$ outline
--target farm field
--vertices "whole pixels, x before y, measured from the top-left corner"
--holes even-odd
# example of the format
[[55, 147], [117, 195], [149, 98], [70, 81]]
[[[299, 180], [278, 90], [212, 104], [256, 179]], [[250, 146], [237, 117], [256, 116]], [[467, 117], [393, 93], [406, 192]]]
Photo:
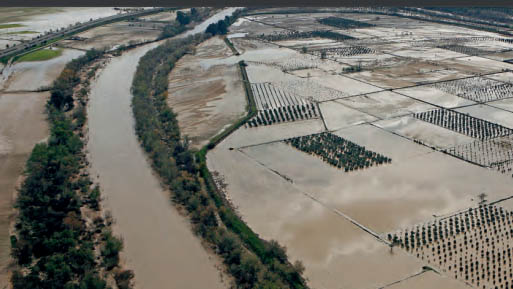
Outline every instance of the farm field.
[[58, 76], [66, 64], [68, 62], [77, 57], [85, 53], [82, 51], [67, 49], [63, 49], [61, 54], [58, 56], [49, 60], [39, 61], [15, 62], [12, 66], [6, 67], [3, 71], [3, 76], [0, 80], [0, 87], [8, 91], [34, 91], [39, 89], [39, 88], [51, 85], [52, 81]]
[[266, 239], [275, 239], [285, 246], [290, 259], [303, 261], [308, 284], [313, 288], [475, 288], [494, 289], [494, 283], [510, 289], [510, 273], [485, 271], [484, 280], [477, 281], [477, 273], [461, 272], [459, 258], [486, 263], [481, 254], [492, 254], [494, 246], [505, 250], [513, 245], [513, 240], [488, 230], [488, 244], [479, 249], [479, 258], [469, 252], [458, 255], [458, 266], [437, 259], [440, 255], [430, 255], [431, 246], [420, 253], [406, 248], [403, 241], [388, 237], [389, 233], [410, 231], [420, 226], [454, 218], [464, 219], [469, 208], [501, 206], [493, 202], [513, 196], [510, 189], [513, 183], [513, 86], [512, 65], [503, 61], [513, 46], [504, 36], [473, 29], [391, 16], [360, 13], [271, 13], [243, 16], [229, 30], [239, 56], [229, 55], [206, 61], [205, 66], [230, 65], [244, 59], [257, 111], [256, 116], [217, 145], [207, 156], [207, 163], [227, 199], [252, 229]]
[[44, 141], [48, 134], [48, 129], [44, 113], [46, 100], [50, 93], [44, 92], [42, 93], [26, 93], [22, 94], [10, 93], [1, 93], [0, 96], [0, 287], [7, 288], [9, 284], [9, 265], [13, 259], [9, 256], [10, 247], [11, 221], [13, 220], [15, 212], [12, 207], [26, 162], [34, 145], [39, 142]]
[[8, 45], [18, 44], [24, 40], [29, 40], [48, 31], [62, 28], [74, 24], [79, 21], [84, 22], [88, 21], [92, 18], [95, 19], [114, 15], [118, 12], [112, 8], [84, 7], [4, 7], [0, 9], [0, 27], [6, 27], [0, 30], [0, 36], [3, 40], [0, 44], [0, 49], [4, 49]]
[[179, 60], [169, 76], [170, 81], [169, 85], [167, 102], [178, 116], [178, 121], [182, 135], [187, 135], [192, 147], [199, 148], [207, 143], [209, 139], [243, 116], [247, 101], [244, 95], [238, 63], [203, 66], [203, 62], [216, 60], [232, 55], [231, 51], [221, 38], [213, 38], [197, 46], [195, 54], [186, 56]]
[[[420, 289], [513, 289], [513, 30], [480, 14], [484, 22], [474, 22], [465, 17], [443, 21], [448, 14], [432, 8], [368, 8], [364, 7], [284, 8], [225, 8], [172, 10], [102, 25], [56, 41], [41, 49], [0, 63], [0, 288], [41, 288], [24, 284], [31, 278], [56, 279], [47, 272], [74, 272], [63, 287], [128, 289], [159, 288]], [[49, 31], [133, 8], [0, 8], [0, 48], [20, 44]], [[36, 216], [51, 214], [66, 233], [33, 238], [44, 231]], [[38, 196], [36, 204], [24, 200], [34, 187], [34, 195], [50, 186], [78, 197], [67, 201], [65, 192], [48, 197], [50, 206], [39, 206], [48, 196]], [[68, 250], [47, 256], [36, 250], [53, 250], [56, 244]], [[26, 174], [31, 190], [19, 189]], [[62, 167], [74, 172], [60, 180]], [[74, 209], [59, 216], [60, 205]], [[43, 241], [28, 245], [29, 237]], [[36, 143], [48, 143], [37, 147], [26, 162]], [[81, 258], [92, 268], [82, 268]], [[78, 263], [68, 269], [63, 263]]]

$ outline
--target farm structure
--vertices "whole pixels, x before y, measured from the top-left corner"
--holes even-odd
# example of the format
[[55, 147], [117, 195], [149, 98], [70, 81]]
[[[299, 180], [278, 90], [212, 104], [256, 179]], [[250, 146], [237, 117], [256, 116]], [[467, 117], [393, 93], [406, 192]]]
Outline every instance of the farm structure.
[[513, 97], [513, 84], [502, 82], [482, 77], [470, 77], [472, 78], [467, 78], [431, 84], [431, 86], [448, 93], [467, 99], [478, 102], [484, 102]]
[[487, 140], [508, 135], [513, 134], [513, 130], [503, 126], [459, 112], [449, 109], [442, 108], [413, 114], [415, 118], [449, 129], [465, 135], [483, 140]]
[[368, 168], [374, 165], [380, 165], [386, 163], [391, 163], [391, 159], [378, 153], [367, 150], [363, 147], [341, 137], [327, 132], [286, 139], [284, 142], [301, 151], [320, 157], [325, 162], [346, 172], [361, 169]]
[[250, 120], [248, 122], [246, 127], [255, 127], [277, 123], [311, 119], [319, 117], [318, 109], [315, 104], [300, 97], [277, 88], [269, 83], [252, 83], [251, 86], [255, 100], [258, 112], [256, 116]]
[[477, 288], [489, 289], [502, 288], [513, 288], [512, 248], [513, 244], [513, 213], [497, 205], [482, 204], [478, 207], [466, 210], [459, 213], [394, 233], [388, 234], [389, 240], [423, 261], [427, 262], [429, 266], [434, 266], [455, 279], [471, 284]]

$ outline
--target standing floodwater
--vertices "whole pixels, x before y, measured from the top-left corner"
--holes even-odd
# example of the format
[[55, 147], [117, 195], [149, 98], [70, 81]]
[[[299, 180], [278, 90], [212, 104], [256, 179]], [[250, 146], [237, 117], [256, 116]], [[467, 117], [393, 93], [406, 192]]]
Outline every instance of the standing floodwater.
[[[132, 81], [139, 59], [149, 50], [156, 47], [158, 42], [134, 49], [112, 60], [102, 72], [96, 82], [92, 85], [89, 109], [89, 139], [88, 148], [92, 165], [92, 173], [100, 176], [99, 180], [103, 190], [105, 208], [111, 211], [116, 221], [115, 228], [117, 233], [122, 236], [125, 246], [124, 253], [128, 263], [127, 267], [134, 270], [136, 278], [136, 287], [148, 289], [179, 288], [221, 288], [226, 287], [222, 282], [214, 258], [210, 257], [200, 243], [199, 239], [194, 235], [186, 218], [181, 217], [170, 202], [169, 194], [162, 189], [148, 162], [135, 134], [131, 103], [132, 96], [130, 92]], [[220, 13], [223, 19], [227, 11], [224, 10], [204, 22], [210, 23], [217, 19]]]

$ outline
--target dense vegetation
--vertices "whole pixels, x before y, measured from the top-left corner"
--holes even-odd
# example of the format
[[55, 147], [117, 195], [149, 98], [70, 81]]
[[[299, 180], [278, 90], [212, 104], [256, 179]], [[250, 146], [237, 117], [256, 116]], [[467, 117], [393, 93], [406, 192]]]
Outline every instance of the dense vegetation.
[[[210, 34], [204, 34], [169, 41], [150, 51], [141, 58], [134, 79], [132, 88], [133, 98], [133, 109], [136, 122], [136, 131], [144, 149], [151, 158], [153, 167], [161, 178], [163, 183], [172, 193], [172, 200], [187, 210], [195, 231], [223, 259], [227, 269], [236, 281], [237, 288], [306, 288], [305, 282], [301, 275], [303, 268], [300, 262], [292, 265], [288, 262], [284, 248], [274, 241], [266, 242], [258, 237], [233, 211], [220, 195], [206, 166], [205, 160], [206, 148], [195, 154], [188, 149], [187, 142], [182, 141], [175, 113], [166, 104], [169, 73], [179, 58], [193, 50], [194, 46], [208, 38]], [[216, 146], [214, 141], [210, 147]]]
[[169, 38], [174, 36], [187, 30], [187, 25], [193, 22], [199, 22], [207, 18], [210, 12], [210, 8], [192, 8], [187, 12], [178, 11], [177, 14], [176, 20], [170, 23], [164, 27], [161, 33], [158, 38], [158, 40]]
[[304, 32], [296, 31], [289, 31], [281, 33], [271, 34], [266, 35], [264, 34], [260, 35], [259, 38], [269, 41], [277, 41], [293, 39], [312, 38], [324, 38], [339, 41], [351, 39], [355, 39], [353, 37], [339, 33], [331, 31], [317, 30], [312, 31], [302, 31]]
[[358, 21], [344, 18], [336, 17], [326, 17], [328, 18], [323, 18], [318, 20], [319, 23], [326, 25], [344, 29], [363, 28], [376, 26], [374, 24], [370, 24], [365, 22]]
[[206, 33], [210, 33], [212, 35], [223, 35], [227, 33], [228, 29], [228, 27], [236, 21], [242, 14], [246, 10], [242, 9], [238, 9], [230, 16], [225, 16], [224, 20], [220, 20], [216, 23], [213, 23], [208, 26], [206, 30]]
[[[107, 287], [105, 272], [114, 275], [121, 281], [119, 288], [130, 288], [131, 272], [117, 269], [122, 242], [113, 236], [109, 228], [111, 220], [102, 218], [100, 211], [100, 188], [93, 185], [86, 172], [86, 159], [83, 149], [84, 144], [80, 137], [86, 116], [81, 111], [65, 112], [73, 107], [73, 91], [79, 87], [81, 73], [90, 64], [101, 55], [101, 52], [91, 51], [67, 64], [52, 88], [52, 96], [46, 105], [50, 124], [50, 136], [48, 142], [36, 145], [26, 165], [26, 178], [21, 187], [15, 205], [19, 212], [16, 222], [16, 235], [11, 236], [12, 255], [19, 266], [13, 273], [11, 281], [14, 289], [31, 288], [100, 289]], [[87, 82], [83, 81], [82, 88], [87, 89]]]
[[367, 168], [374, 165], [378, 165], [391, 162], [391, 159], [377, 153], [367, 150], [363, 147], [343, 138], [328, 132], [324, 132], [322, 133], [286, 139], [285, 142], [301, 151], [318, 156], [323, 159], [327, 163], [340, 169], [343, 168], [345, 172]]
[[74, 107], [73, 90], [80, 82], [79, 73], [83, 67], [102, 56], [104, 52], [92, 49], [88, 51], [84, 56], [75, 59], [68, 63], [58, 78], [53, 84], [51, 88], [51, 95], [49, 103], [49, 107], [53, 107], [59, 110], [69, 110]]

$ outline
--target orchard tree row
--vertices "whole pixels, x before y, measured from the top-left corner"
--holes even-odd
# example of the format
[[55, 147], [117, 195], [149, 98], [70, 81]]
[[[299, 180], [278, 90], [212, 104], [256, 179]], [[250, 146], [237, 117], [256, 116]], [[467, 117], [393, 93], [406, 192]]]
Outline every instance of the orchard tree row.
[[468, 282], [479, 288], [510, 288], [513, 283], [513, 249], [510, 245], [513, 240], [513, 214], [500, 206], [482, 204], [477, 208], [472, 208], [454, 215], [421, 225], [393, 234], [388, 234], [388, 240], [394, 245], [398, 245], [425, 262], [432, 264], [449, 273], [449, 276]]
[[452, 110], [443, 108], [417, 113], [413, 116], [419, 119], [457, 132], [475, 138], [482, 140], [487, 140], [499, 137], [513, 134], [513, 129], [508, 128], [495, 123], [494, 123]]
[[387, 163], [391, 163], [391, 159], [380, 154], [366, 149], [366, 148], [336, 135], [326, 132], [322, 132], [322, 133], [303, 136], [286, 139], [285, 142], [299, 150], [319, 157], [329, 164], [347, 172], [360, 169], [368, 168], [375, 165], [379, 165]]

